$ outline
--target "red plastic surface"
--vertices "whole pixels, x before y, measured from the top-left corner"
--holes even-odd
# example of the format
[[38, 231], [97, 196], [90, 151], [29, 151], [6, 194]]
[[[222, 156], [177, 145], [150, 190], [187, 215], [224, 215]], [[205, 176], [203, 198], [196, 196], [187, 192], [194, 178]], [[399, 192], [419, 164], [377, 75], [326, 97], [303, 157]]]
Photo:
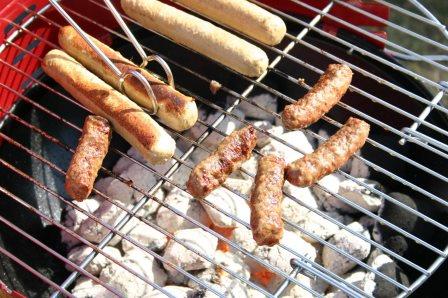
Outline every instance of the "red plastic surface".
[[[20, 94], [33, 83], [27, 76], [36, 75], [36, 71], [40, 65], [40, 61], [38, 57], [42, 57], [49, 49], [53, 48], [52, 43], [57, 45], [57, 26], [51, 26], [42, 19], [36, 19], [28, 29], [31, 33], [25, 31], [14, 42], [15, 46], [9, 46], [4, 52], [0, 54], [0, 82], [8, 87], [0, 88], [0, 107], [4, 110], [9, 110]], [[46, 0], [20, 0], [8, 1], [0, 0], [0, 6], [4, 4], [4, 8], [0, 12], [0, 45], [7, 38], [22, 24], [31, 17], [36, 12], [48, 3]], [[107, 26], [116, 26], [115, 20], [110, 16], [103, 14], [97, 15], [98, 7], [90, 2], [84, 2], [83, 5], [79, 5], [79, 1], [65, 1], [64, 5], [75, 11], [82, 12], [83, 15], [93, 19]], [[106, 38], [107, 34], [104, 30], [99, 28], [84, 20], [76, 18], [74, 14], [70, 14], [78, 23], [83, 28], [91, 34], [107, 43], [110, 39]], [[52, 8], [44, 15], [59, 24], [66, 24], [65, 20]], [[23, 49], [36, 55], [35, 56], [27, 54]], [[4, 114], [0, 109], [0, 119]], [[13, 65], [17, 70], [6, 64], [7, 63]], [[48, 43], [41, 41], [46, 39]]]

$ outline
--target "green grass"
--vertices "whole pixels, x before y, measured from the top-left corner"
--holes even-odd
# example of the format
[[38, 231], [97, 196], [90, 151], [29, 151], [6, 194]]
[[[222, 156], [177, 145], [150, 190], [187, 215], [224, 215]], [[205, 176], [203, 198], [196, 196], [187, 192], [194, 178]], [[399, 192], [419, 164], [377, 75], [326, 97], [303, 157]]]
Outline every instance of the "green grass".
[[[416, 19], [407, 17], [402, 14], [391, 11], [391, 21], [399, 25], [445, 45], [448, 45], [448, 39], [445, 38], [438, 29], [432, 26], [423, 24]], [[448, 55], [448, 52], [406, 34], [398, 31], [392, 28], [388, 28], [388, 38], [389, 40], [415, 52], [421, 54], [441, 54]], [[425, 62], [402, 62], [405, 66], [419, 74], [437, 82], [442, 81], [448, 81], [448, 72], [439, 69]], [[448, 24], [448, 0], [420, 0], [440, 21], [443, 24]], [[418, 12], [412, 4], [406, 0], [392, 1], [391, 2], [414, 12]], [[445, 97], [445, 104], [448, 105], [448, 101]], [[433, 93], [438, 90], [430, 89]], [[443, 65], [448, 66], [446, 62]]]

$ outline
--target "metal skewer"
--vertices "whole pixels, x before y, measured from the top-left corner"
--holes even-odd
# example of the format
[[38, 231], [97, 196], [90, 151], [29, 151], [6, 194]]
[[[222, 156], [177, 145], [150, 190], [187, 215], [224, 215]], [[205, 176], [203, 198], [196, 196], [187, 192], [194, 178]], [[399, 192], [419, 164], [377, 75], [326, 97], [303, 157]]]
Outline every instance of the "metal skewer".
[[154, 61], [159, 63], [163, 69], [166, 75], [168, 84], [174, 89], [174, 79], [170, 68], [166, 62], [160, 56], [156, 55], [147, 55], [142, 47], [130, 30], [119, 13], [111, 2], [110, 0], [103, 0], [120, 26], [127, 36], [142, 59], [142, 63], [140, 64], [140, 68], [145, 68], [149, 62]]
[[[152, 103], [153, 109], [150, 113], [152, 115], [156, 114], [158, 110], [157, 100], [153, 91], [148, 81], [142, 74], [135, 70], [126, 70], [124, 73], [119, 69], [114, 64], [99, 48], [79, 26], [67, 13], [59, 4], [57, 0], [49, 0], [49, 2], [67, 21], [80, 35], [115, 74], [119, 79], [119, 88], [122, 93], [126, 94], [126, 91], [124, 87], [124, 83], [127, 77], [132, 76], [136, 78], [141, 82], [147, 93]], [[165, 71], [168, 69], [170, 74], [168, 77], [172, 76], [171, 72], [168, 65], [164, 61], [160, 63], [160, 60], [152, 59], [157, 61], [161, 64]], [[130, 32], [127, 27], [121, 18], [122, 25], [119, 20], [119, 22], [123, 29], [125, 27]], [[133, 41], [134, 46], [137, 45], [141, 48], [134, 36]], [[113, 7], [113, 11], [117, 12]], [[149, 59], [145, 57], [145, 61]]]

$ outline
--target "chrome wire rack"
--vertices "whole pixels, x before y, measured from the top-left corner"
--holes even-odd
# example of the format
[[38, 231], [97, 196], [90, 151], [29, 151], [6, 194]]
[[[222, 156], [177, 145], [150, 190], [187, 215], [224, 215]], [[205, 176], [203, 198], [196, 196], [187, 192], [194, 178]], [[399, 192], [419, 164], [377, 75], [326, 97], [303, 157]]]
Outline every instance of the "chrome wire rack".
[[[448, 66], [444, 64], [444, 55], [435, 56], [417, 52], [331, 13], [338, 8], [381, 24], [442, 52], [448, 51], [448, 43], [435, 40], [371, 13], [350, 2], [340, 0], [326, 1], [324, 6], [317, 8], [304, 1], [294, 0], [284, 1], [296, 8], [307, 11], [308, 17], [299, 17], [293, 13], [275, 9], [261, 2], [251, 1], [282, 17], [290, 28], [297, 28], [297, 33], [289, 30], [283, 42], [276, 47], [259, 44], [269, 55], [270, 63], [267, 71], [255, 79], [242, 76], [227, 68], [203, 57], [198, 57], [206, 65], [210, 65], [239, 81], [238, 89], [221, 82], [220, 94], [232, 99], [224, 107], [215, 101], [212, 94], [200, 96], [196, 86], [176, 80], [178, 90], [195, 98], [200, 109], [221, 113], [211, 124], [201, 118], [196, 125], [205, 131], [195, 140], [187, 133], [179, 133], [164, 126], [177, 140], [188, 143], [190, 147], [179, 157], [173, 157], [173, 165], [164, 175], [131, 156], [118, 146], [110, 149], [112, 155], [125, 158], [153, 173], [157, 178], [157, 183], [148, 191], [131, 186], [141, 196], [131, 208], [124, 207], [97, 189], [95, 194], [115, 205], [127, 214], [113, 226], [76, 205], [43, 177], [22, 170], [20, 166], [0, 156], [0, 166], [22, 181], [44, 192], [49, 199], [63, 206], [70, 206], [110, 231], [99, 244], [91, 243], [63, 225], [59, 216], [47, 213], [29, 203], [27, 199], [14, 192], [0, 178], [0, 192], [5, 198], [18, 204], [17, 211], [37, 215], [43, 221], [72, 236], [93, 249], [81, 264], [75, 264], [31, 232], [0, 215], [1, 224], [34, 245], [35, 253], [39, 251], [76, 269], [61, 283], [57, 283], [10, 251], [0, 246], [0, 253], [35, 276], [54, 290], [52, 298], [61, 294], [73, 297], [68, 289], [79, 276], [86, 276], [120, 297], [118, 291], [84, 269], [99, 253], [169, 297], [173, 295], [103, 250], [114, 237], [121, 237], [216, 295], [223, 297], [222, 293], [191, 273], [170, 263], [161, 255], [149, 249], [122, 231], [132, 217], [155, 229], [216, 266], [216, 261], [151, 221], [136, 214], [149, 202], [154, 201], [216, 237], [222, 242], [273, 272], [283, 277], [285, 281], [275, 293], [269, 292], [262, 286], [228, 268], [221, 268], [235, 279], [269, 297], [280, 297], [288, 284], [296, 284], [317, 297], [324, 297], [296, 278], [298, 274], [325, 281], [352, 297], [373, 297], [329, 270], [316, 261], [312, 261], [281, 244], [282, 248], [295, 255], [290, 273], [284, 272], [246, 250], [238, 244], [156, 197], [155, 193], [165, 182], [183, 190], [185, 188], [171, 177], [182, 167], [194, 168], [187, 158], [196, 150], [211, 152], [203, 143], [211, 133], [227, 135], [218, 128], [223, 119], [230, 118], [245, 125], [251, 123], [246, 119], [242, 119], [234, 112], [243, 102], [280, 120], [280, 114], [256, 102], [252, 95], [257, 92], [268, 93], [284, 104], [296, 102], [295, 92], [290, 94], [271, 82], [273, 76], [285, 86], [299, 86], [303, 95], [323, 71], [321, 60], [348, 64], [356, 75], [350, 88], [351, 96], [366, 102], [369, 108], [361, 109], [356, 102], [343, 100], [336, 108], [337, 113], [324, 116], [320, 122], [333, 130], [341, 126], [345, 115], [352, 115], [369, 122], [377, 133], [370, 136], [366, 145], [372, 154], [355, 154], [354, 158], [367, 165], [379, 180], [392, 182], [401, 192], [413, 194], [433, 209], [411, 207], [343, 170], [336, 171], [343, 177], [353, 181], [384, 200], [385, 204], [400, 208], [420, 221], [440, 239], [448, 239], [448, 223], [435, 216], [433, 210], [443, 213], [448, 209], [446, 194], [448, 187], [448, 172], [431, 163], [431, 159], [447, 163], [448, 155], [448, 130], [430, 117], [436, 113], [443, 119], [448, 115], [448, 109], [441, 104], [446, 98], [447, 82], [438, 82], [422, 73], [403, 66], [393, 59], [416, 61], [444, 74], [448, 74]], [[358, 237], [390, 257], [408, 272], [412, 282], [407, 285], [383, 273], [288, 219], [284, 219], [285, 225], [306, 235], [321, 245], [329, 247], [398, 289], [400, 298], [410, 295], [434, 273], [448, 256], [447, 242], [433, 240], [417, 231], [409, 231], [323, 186], [317, 185], [320, 190], [331, 195], [382, 226], [405, 239], [425, 255], [425, 261], [419, 261], [411, 255], [398, 252], [377, 240], [371, 239], [315, 208], [286, 193], [285, 196], [339, 227]], [[13, 94], [19, 99], [11, 109], [0, 108], [4, 116], [0, 127], [13, 124], [34, 134], [62, 151], [73, 153], [75, 149], [64, 140], [50, 135], [45, 128], [17, 115], [19, 104], [34, 109], [55, 125], [64, 127], [70, 134], [78, 135], [82, 128], [38, 100], [29, 91], [38, 88], [51, 94], [68, 108], [89, 111], [43, 76], [39, 68], [32, 76], [20, 66], [2, 59], [0, 64], [12, 73], [26, 77], [26, 93], [5, 82], [0, 82], [0, 90]], [[39, 63], [43, 60], [33, 47], [15, 41], [26, 35], [31, 43], [42, 43], [48, 48], [60, 48], [54, 42], [29, 28], [34, 22], [39, 21], [57, 29], [66, 23], [49, 16], [52, 7], [48, 4], [37, 11], [23, 5], [23, 11], [29, 16], [24, 23], [6, 19], [11, 28], [7, 38], [0, 48], [1, 53], [13, 49], [22, 56]], [[217, 78], [180, 59], [173, 52], [165, 53], [145, 43], [144, 51], [161, 56], [174, 70], [187, 76], [203, 88]], [[13, 130], [0, 130], [0, 140], [61, 177], [65, 176], [65, 169], [34, 148], [18, 141]], [[412, 1], [418, 10], [411, 11], [385, 0], [375, 0], [393, 13], [420, 23], [448, 38], [446, 28], [428, 11], [419, 12], [419, 2]], [[400, 76], [410, 77], [432, 93], [417, 92], [412, 88], [406, 88], [397, 80], [389, 79], [347, 57], [356, 56], [386, 68]], [[92, 19], [67, 4], [68, 1], [59, 1], [65, 10], [83, 22], [106, 32], [121, 45], [129, 45], [128, 37], [96, 19]], [[357, 37], [358, 43], [322, 28], [325, 19]], [[398, 104], [384, 92], [380, 95], [371, 90], [379, 86], [392, 94], [406, 97], [416, 109], [408, 110], [409, 105]], [[150, 32], [125, 15], [121, 16], [140, 37]], [[255, 128], [261, 133], [299, 152], [305, 152], [264, 129]], [[86, 0], [96, 8], [98, 15], [110, 14], [106, 5], [100, 0]], [[210, 203], [205, 203], [249, 229], [248, 223]], [[309, 138], [319, 142], [326, 139], [312, 127], [303, 131]], [[417, 160], [406, 149], [408, 145], [427, 156], [425, 161]], [[104, 165], [101, 173], [124, 182], [128, 182]], [[343, 50], [335, 51], [326, 50], [311, 35]], [[160, 36], [159, 38], [178, 51], [192, 52]], [[364, 44], [384, 44], [386, 49], [374, 51]], [[433, 183], [419, 182], [418, 178], [410, 179], [406, 172], [416, 177], [425, 177], [424, 181], [437, 181]], [[299, 80], [305, 71], [313, 78], [306, 82]], [[303, 52], [315, 54], [316, 59], [309, 59]], [[226, 187], [230, 191], [248, 200], [236, 190]], [[382, 156], [386, 161], [381, 163], [373, 156]], [[242, 170], [247, 176], [254, 177], [249, 171]], [[253, 155], [263, 155], [258, 149]]]

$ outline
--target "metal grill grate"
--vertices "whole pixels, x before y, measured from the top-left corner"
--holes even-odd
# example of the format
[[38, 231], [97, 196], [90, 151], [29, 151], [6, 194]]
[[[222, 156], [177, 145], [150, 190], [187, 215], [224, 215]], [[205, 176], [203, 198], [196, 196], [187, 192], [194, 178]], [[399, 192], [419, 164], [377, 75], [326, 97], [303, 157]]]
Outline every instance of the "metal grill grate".
[[[317, 76], [324, 71], [292, 51], [297, 47], [308, 50], [325, 59], [340, 63], [346, 63], [360, 76], [405, 96], [424, 106], [420, 115], [389, 102], [387, 98], [380, 98], [355, 82], [349, 89], [363, 100], [368, 100], [400, 117], [405, 118], [408, 128], [397, 127], [374, 113], [356, 108], [353, 104], [344, 102], [338, 104], [338, 109], [365, 120], [403, 144], [409, 142], [432, 156], [438, 156], [445, 162], [448, 156], [447, 130], [427, 119], [432, 110], [436, 110], [444, 115], [448, 115], [448, 109], [438, 104], [444, 97], [446, 84], [438, 82], [406, 68], [336, 35], [331, 34], [318, 27], [323, 18], [329, 19], [354, 32], [386, 45], [394, 53], [417, 59], [446, 74], [448, 67], [436, 59], [420, 54], [387, 40], [331, 14], [331, 9], [340, 6], [386, 25], [443, 51], [448, 51], [448, 46], [373, 15], [349, 3], [338, 0], [331, 1], [320, 10], [301, 1], [291, 0], [293, 4], [315, 15], [311, 20], [306, 21], [275, 9], [257, 1], [251, 1], [281, 16], [290, 23], [302, 27], [298, 34], [287, 33], [284, 43], [277, 47], [261, 45], [271, 56], [269, 69], [257, 79], [243, 77], [221, 66], [222, 71], [234, 76], [248, 85], [241, 92], [223, 84], [220, 91], [235, 99], [224, 108], [205, 97], [190, 91], [188, 86], [175, 86], [182, 92], [196, 98], [201, 108], [211, 109], [220, 113], [219, 117], [210, 124], [200, 119], [197, 125], [204, 127], [205, 131], [197, 140], [164, 127], [174, 136], [191, 145], [181, 157], [173, 157], [176, 163], [163, 175], [117, 148], [110, 148], [114, 155], [126, 158], [158, 176], [158, 182], [147, 192], [135, 186], [131, 186], [141, 196], [131, 208], [123, 207], [104, 194], [96, 190], [96, 194], [123, 210], [127, 214], [119, 222], [112, 226], [74, 204], [54, 189], [32, 175], [21, 170], [19, 166], [0, 158], [0, 165], [47, 193], [54, 199], [77, 210], [107, 228], [111, 232], [98, 244], [93, 244], [79, 236], [47, 214], [27, 203], [23, 198], [8, 190], [8, 186], [0, 182], [0, 192], [29, 211], [41, 217], [45, 221], [68, 233], [93, 249], [80, 265], [75, 264], [13, 223], [0, 216], [0, 222], [22, 237], [26, 238], [49, 254], [76, 269], [60, 286], [32, 267], [1, 247], [0, 252], [28, 270], [57, 291], [52, 297], [62, 294], [72, 296], [66, 289], [81, 275], [87, 276], [119, 296], [117, 291], [84, 269], [97, 254], [101, 254], [168, 296], [173, 296], [156, 284], [102, 250], [117, 234], [163, 263], [173, 266], [180, 273], [219, 296], [224, 295], [187, 271], [168, 263], [162, 256], [150, 250], [121, 231], [126, 224], [135, 217], [217, 266], [214, 260], [137, 213], [148, 201], [153, 200], [195, 225], [212, 234], [231, 247], [283, 277], [286, 283], [274, 294], [228, 268], [221, 268], [234, 278], [270, 297], [279, 297], [288, 283], [296, 284], [318, 297], [323, 296], [296, 279], [297, 273], [322, 279], [351, 296], [358, 297], [372, 297], [323, 267], [281, 244], [282, 248], [295, 255], [295, 268], [289, 275], [250, 253], [240, 246], [201, 223], [155, 197], [156, 192], [165, 182], [183, 188], [170, 178], [181, 166], [194, 168], [187, 160], [194, 150], [212, 151], [201, 144], [212, 132], [225, 136], [217, 127], [227, 116], [248, 125], [248, 120], [239, 118], [233, 111], [243, 102], [249, 103], [262, 111], [279, 118], [277, 111], [270, 111], [249, 97], [256, 90], [262, 90], [288, 103], [295, 102], [293, 98], [272, 85], [267, 78], [273, 75], [288, 84], [297, 84], [297, 76], [288, 72], [284, 65], [292, 65], [305, 69]], [[321, 211], [285, 193], [287, 197], [350, 233], [371, 244], [414, 273], [411, 285], [407, 286], [381, 272], [293, 222], [284, 218], [286, 225], [301, 232], [319, 243], [340, 253], [367, 271], [373, 273], [400, 290], [400, 296], [407, 296], [426, 280], [448, 256], [448, 248], [423, 239], [418, 235], [410, 232], [322, 186], [316, 186], [320, 189], [413, 242], [431, 256], [428, 264], [420, 264], [408, 256], [400, 254], [348, 227]], [[356, 53], [402, 74], [410, 76], [429, 88], [437, 90], [432, 100], [405, 88], [337, 55], [322, 49], [306, 38], [311, 32], [346, 48], [348, 52]], [[440, 192], [410, 180], [369, 158], [358, 154], [353, 157], [364, 163], [379, 176], [396, 182], [401, 187], [419, 194], [437, 208], [448, 208], [448, 203]], [[18, 36], [27, 35], [55, 49], [59, 46], [27, 28], [35, 20], [45, 21], [51, 28], [63, 25], [47, 16], [50, 5], [37, 12], [23, 8], [35, 16], [23, 24], [10, 23], [15, 29], [0, 50], [15, 48], [31, 59], [41, 61], [39, 55], [15, 42]], [[376, 153], [388, 156], [389, 161], [446, 184], [448, 180], [445, 173], [435, 170], [429, 165], [420, 163], [386, 142], [370, 137], [366, 146], [372, 147]], [[339, 169], [337, 173], [417, 217], [446, 237], [448, 226], [427, 212], [416, 210], [347, 173]], [[50, 120], [78, 134], [81, 128], [32, 98], [4, 83], [0, 83], [2, 88], [18, 96], [23, 104], [37, 110]], [[76, 107], [88, 111], [74, 100], [39, 77], [31, 76], [15, 65], [0, 59], [2, 65], [28, 78], [32, 86], [48, 90], [70, 107]], [[62, 140], [49, 135], [44, 129], [15, 115], [14, 109], [8, 111], [1, 108], [7, 119], [16, 125], [24, 127], [62, 149], [73, 153], [73, 149]], [[3, 141], [24, 152], [62, 177], [66, 171], [46, 157], [16, 140], [14, 134], [1, 131], [0, 136]], [[382, 0], [375, 0], [396, 12], [425, 23], [446, 35], [444, 27], [436, 21], [422, 16]], [[169, 55], [156, 52], [172, 66], [202, 82], [207, 86], [214, 78], [197, 72]], [[127, 42], [126, 36], [64, 5], [62, 0], [62, 5], [69, 13], [90, 24], [108, 32], [117, 40]], [[302, 151], [265, 130], [257, 128], [259, 132], [297, 151]], [[249, 224], [206, 201], [211, 206], [249, 229]], [[341, 127], [340, 120], [325, 116], [320, 120], [335, 128]], [[97, 0], [87, 0], [96, 6], [99, 14], [108, 14], [108, 8]], [[313, 130], [307, 129], [303, 133], [319, 141], [325, 139]], [[102, 172], [126, 183], [124, 179], [103, 166]], [[128, 17], [122, 16], [137, 30], [143, 30], [139, 25]], [[302, 81], [299, 85], [307, 90], [311, 87]], [[155, 52], [147, 44], [145, 50]], [[241, 196], [237, 191], [226, 187], [230, 191]], [[254, 155], [261, 155], [260, 150], [255, 150]], [[253, 178], [252, 173], [242, 171]]]

